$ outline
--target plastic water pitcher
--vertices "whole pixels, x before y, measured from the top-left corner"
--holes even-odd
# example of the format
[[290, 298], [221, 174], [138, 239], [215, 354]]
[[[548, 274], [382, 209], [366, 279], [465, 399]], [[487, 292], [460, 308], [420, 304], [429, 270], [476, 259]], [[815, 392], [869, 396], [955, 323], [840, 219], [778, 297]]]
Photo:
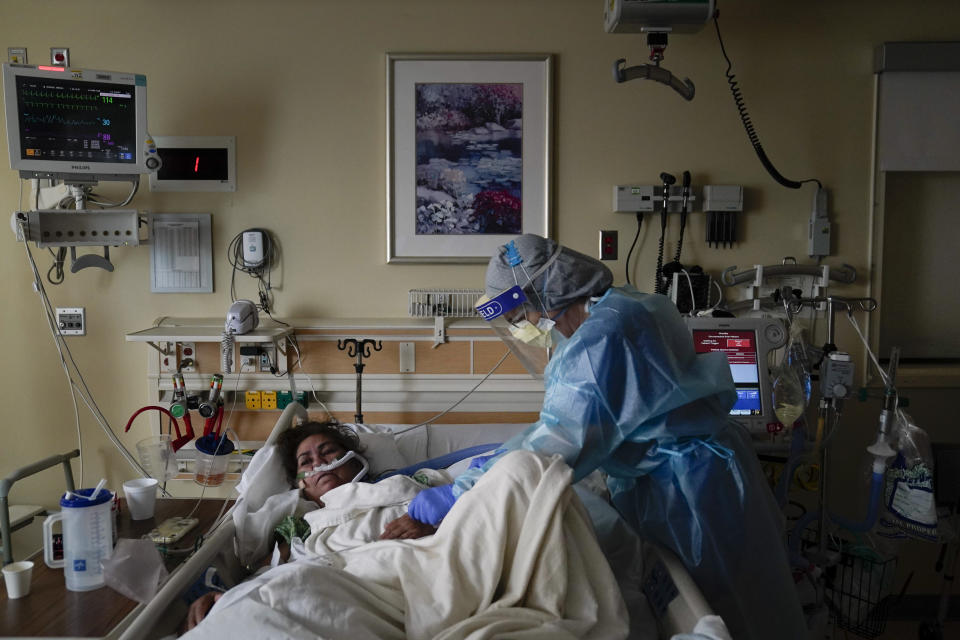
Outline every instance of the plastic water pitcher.
[[[111, 513], [113, 493], [103, 488], [93, 500], [89, 498], [96, 489], [90, 488], [66, 493], [60, 500], [61, 511], [46, 518], [43, 524], [44, 548], [44, 561], [50, 568], [63, 568], [67, 590], [75, 591], [87, 591], [102, 587], [105, 583], [101, 561], [110, 558], [113, 552], [113, 518]], [[58, 561], [53, 559], [52, 538], [52, 525], [62, 519], [63, 559]]]

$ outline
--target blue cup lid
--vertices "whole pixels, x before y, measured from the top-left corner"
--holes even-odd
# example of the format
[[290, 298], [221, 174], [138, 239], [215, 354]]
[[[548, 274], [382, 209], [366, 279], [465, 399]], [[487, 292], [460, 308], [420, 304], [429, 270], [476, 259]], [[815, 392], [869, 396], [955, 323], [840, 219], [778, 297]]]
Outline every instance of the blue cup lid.
[[80, 508], [99, 505], [108, 502], [113, 499], [113, 493], [106, 488], [102, 488], [96, 498], [93, 501], [81, 496], [91, 496], [96, 488], [79, 489], [73, 492], [67, 492], [60, 500], [60, 506], [68, 508]]
[[195, 445], [197, 450], [208, 455], [223, 455], [232, 453], [235, 448], [233, 442], [223, 436], [218, 437], [213, 434], [208, 434], [197, 439]]

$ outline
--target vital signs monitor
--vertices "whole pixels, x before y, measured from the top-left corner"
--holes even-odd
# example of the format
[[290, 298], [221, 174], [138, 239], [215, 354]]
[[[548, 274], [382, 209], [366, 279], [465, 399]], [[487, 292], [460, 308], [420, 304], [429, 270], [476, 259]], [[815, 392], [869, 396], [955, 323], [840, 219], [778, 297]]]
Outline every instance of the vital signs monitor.
[[19, 171], [22, 178], [47, 178], [86, 182], [101, 180], [133, 180], [133, 176], [154, 171], [162, 164], [147, 130], [147, 106], [146, 77], [139, 74], [69, 68], [65, 67], [4, 64], [2, 69], [7, 138], [11, 168]]
[[768, 437], [771, 429], [776, 429], [778, 422], [773, 409], [771, 384], [767, 358], [768, 352], [784, 345], [786, 341], [786, 333], [782, 321], [772, 318], [736, 318], [684, 317], [685, 321], [692, 334], [696, 353], [719, 352], [727, 356], [738, 398], [730, 413], [732, 417], [745, 426], [754, 438]]

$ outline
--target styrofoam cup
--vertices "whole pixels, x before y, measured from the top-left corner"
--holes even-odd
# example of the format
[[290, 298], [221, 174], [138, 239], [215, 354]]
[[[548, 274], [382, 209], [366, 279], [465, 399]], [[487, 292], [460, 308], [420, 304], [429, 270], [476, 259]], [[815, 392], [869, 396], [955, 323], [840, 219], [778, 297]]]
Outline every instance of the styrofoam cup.
[[158, 484], [158, 480], [154, 478], [138, 478], [122, 483], [128, 509], [133, 520], [142, 520], [152, 518], [154, 514], [156, 499], [156, 491]]
[[17, 599], [28, 595], [30, 591], [32, 572], [34, 565], [33, 561], [18, 561], [7, 565], [2, 568], [4, 578], [9, 599]]

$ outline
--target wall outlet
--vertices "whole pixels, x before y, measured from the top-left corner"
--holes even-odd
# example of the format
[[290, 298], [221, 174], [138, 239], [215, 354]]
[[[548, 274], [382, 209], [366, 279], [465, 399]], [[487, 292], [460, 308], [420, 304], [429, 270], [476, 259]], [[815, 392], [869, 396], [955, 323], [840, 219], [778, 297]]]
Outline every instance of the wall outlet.
[[62, 67], [70, 67], [70, 59], [69, 48], [63, 47], [50, 47], [51, 61], [51, 65]]
[[261, 391], [261, 409], [266, 410], [277, 409], [278, 403], [276, 391]]
[[26, 47], [7, 47], [8, 58], [8, 62], [12, 64], [28, 64]]
[[182, 342], [180, 345], [180, 359], [178, 365], [179, 371], [186, 373], [192, 373], [198, 371], [199, 366], [197, 361], [196, 346], [194, 342]]
[[176, 372], [176, 344], [174, 343], [165, 342], [161, 344], [162, 350], [160, 354], [160, 368], [163, 373], [171, 373]]
[[599, 260], [616, 260], [618, 256], [618, 232], [615, 230], [601, 230], [599, 233]]
[[260, 391], [245, 391], [245, 404], [247, 409], [252, 409], [257, 410], [261, 409], [262, 397]]
[[57, 325], [62, 335], [86, 335], [85, 308], [56, 308], [56, 317]]
[[240, 356], [239, 361], [239, 373], [255, 373], [258, 371], [262, 350], [259, 345], [244, 344], [240, 344], [239, 347]]

